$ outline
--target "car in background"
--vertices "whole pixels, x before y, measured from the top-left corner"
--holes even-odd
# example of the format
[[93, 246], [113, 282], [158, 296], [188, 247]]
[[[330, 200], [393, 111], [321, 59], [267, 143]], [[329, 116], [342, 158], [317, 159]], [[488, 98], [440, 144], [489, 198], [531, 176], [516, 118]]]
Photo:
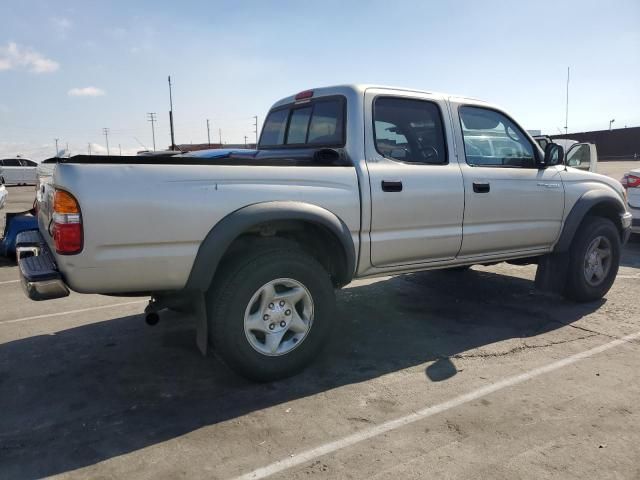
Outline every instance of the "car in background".
[[21, 158], [7, 158], [5, 159], [0, 159], [0, 165], [1, 169], [0, 178], [0, 184], [31, 185], [36, 185], [36, 172], [38, 164], [30, 160]]
[[532, 137], [540, 146], [544, 150], [549, 144], [554, 143], [561, 146], [565, 152], [565, 165], [577, 168], [584, 171], [597, 172], [597, 161], [598, 163], [597, 149], [595, 144], [586, 142], [581, 143], [576, 140], [568, 139], [553, 139], [546, 135], [537, 135]]
[[6, 200], [8, 194], [6, 188], [3, 186], [5, 185], [0, 185], [0, 209], [2, 209], [4, 207]]
[[633, 216], [631, 231], [635, 234], [640, 234], [640, 169], [634, 169], [629, 172], [622, 178], [621, 182], [627, 193], [627, 200], [629, 209]]

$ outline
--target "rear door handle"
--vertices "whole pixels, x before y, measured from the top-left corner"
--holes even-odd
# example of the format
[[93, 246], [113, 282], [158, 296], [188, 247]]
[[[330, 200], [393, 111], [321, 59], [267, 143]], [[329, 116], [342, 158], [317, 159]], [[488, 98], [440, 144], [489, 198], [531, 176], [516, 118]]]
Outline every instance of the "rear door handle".
[[382, 189], [383, 191], [388, 192], [401, 192], [403, 188], [402, 182], [400, 181], [387, 181], [383, 180], [381, 183]]
[[476, 193], [486, 193], [490, 192], [490, 184], [485, 182], [486, 183], [478, 182], [473, 182], [473, 191]]

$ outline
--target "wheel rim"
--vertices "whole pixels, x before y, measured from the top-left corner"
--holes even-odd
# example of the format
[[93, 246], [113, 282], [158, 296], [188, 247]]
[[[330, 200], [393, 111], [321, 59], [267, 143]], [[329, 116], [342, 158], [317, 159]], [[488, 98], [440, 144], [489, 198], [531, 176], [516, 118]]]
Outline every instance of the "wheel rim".
[[592, 286], [599, 286], [607, 277], [612, 265], [612, 248], [611, 243], [605, 236], [598, 236], [592, 240], [587, 249], [584, 261], [584, 276], [588, 284]]
[[252, 348], [263, 355], [272, 356], [278, 356], [287, 354], [300, 345], [308, 335], [313, 322], [314, 308], [312, 297], [304, 285], [294, 279], [286, 278], [280, 278], [267, 283], [257, 290], [252, 297], [245, 311], [244, 320], [244, 328], [246, 337]]

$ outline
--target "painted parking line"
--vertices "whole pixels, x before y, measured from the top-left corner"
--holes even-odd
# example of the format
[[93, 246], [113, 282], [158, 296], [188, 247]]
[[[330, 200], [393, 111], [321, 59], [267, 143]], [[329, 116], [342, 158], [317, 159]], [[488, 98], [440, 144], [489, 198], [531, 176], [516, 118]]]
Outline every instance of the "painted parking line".
[[365, 429], [356, 433], [311, 449], [295, 454], [289, 457], [252, 471], [235, 478], [235, 480], [253, 480], [262, 479], [351, 446], [385, 433], [408, 425], [473, 401], [506, 388], [512, 387], [532, 379], [557, 370], [598, 354], [640, 338], [640, 331], [594, 348], [570, 356], [560, 360], [519, 375], [512, 376], [436, 405], [427, 407], [405, 416]]
[[12, 324], [17, 323], [40, 319], [59, 316], [81, 313], [105, 309], [125, 306], [139, 304], [148, 303], [148, 300], [137, 300], [139, 301], [134, 301], [112, 304], [66, 311], [19, 318], [10, 320], [0, 321], [0, 325]]
[[4, 285], [9, 284], [18, 283], [21, 281], [19, 280], [11, 280], [9, 281], [4, 281], [0, 282], [0, 285]]

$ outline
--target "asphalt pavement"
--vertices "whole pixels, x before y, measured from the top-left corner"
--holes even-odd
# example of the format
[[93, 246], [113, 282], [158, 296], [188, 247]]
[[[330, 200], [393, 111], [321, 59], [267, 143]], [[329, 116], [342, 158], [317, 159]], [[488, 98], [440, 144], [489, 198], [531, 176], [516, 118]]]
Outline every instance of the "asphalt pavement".
[[[626, 246], [618, 278], [605, 300], [579, 305], [533, 289], [534, 267], [502, 264], [461, 273], [428, 272], [354, 282], [339, 293], [337, 326], [325, 351], [310, 368], [298, 376], [276, 383], [256, 384], [241, 379], [214, 358], [200, 356], [191, 319], [178, 313], [164, 312], [158, 325], [150, 328], [143, 321], [144, 299], [72, 294], [69, 298], [35, 303], [24, 298], [17, 280], [17, 267], [9, 261], [0, 262], [0, 479], [31, 479], [44, 477], [108, 479], [347, 478], [399, 479], [446, 478], [503, 479], [524, 478], [599, 479], [640, 478], [640, 241]], [[11, 187], [10, 198], [28, 205], [29, 192]]]

